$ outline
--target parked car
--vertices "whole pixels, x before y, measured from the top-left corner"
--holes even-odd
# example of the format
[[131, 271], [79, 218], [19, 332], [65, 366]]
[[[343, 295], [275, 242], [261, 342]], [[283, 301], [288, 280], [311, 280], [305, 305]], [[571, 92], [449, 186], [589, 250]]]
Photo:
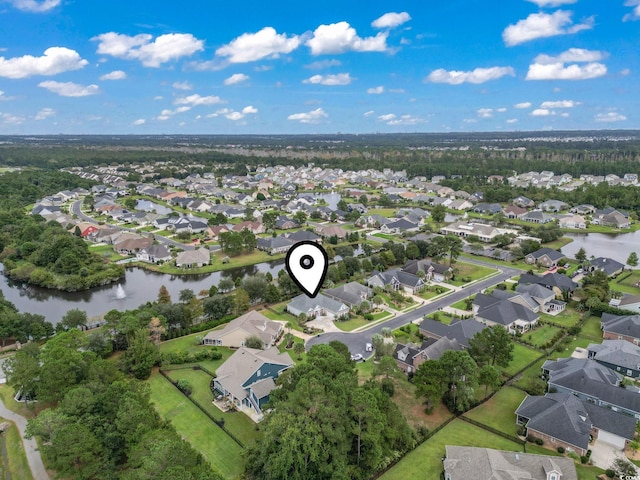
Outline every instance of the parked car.
[[358, 362], [359, 361], [363, 361], [364, 359], [364, 357], [360, 354], [355, 354], [351, 355], [351, 360], [354, 361]]
[[371, 352], [373, 351], [373, 347], [372, 343], [366, 343], [365, 347], [365, 351], [367, 352]]

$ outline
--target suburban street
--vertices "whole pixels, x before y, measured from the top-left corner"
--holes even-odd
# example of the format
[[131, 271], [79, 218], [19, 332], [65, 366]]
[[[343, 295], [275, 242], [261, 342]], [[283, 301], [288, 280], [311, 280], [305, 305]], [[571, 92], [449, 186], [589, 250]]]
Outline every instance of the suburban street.
[[[154, 239], [161, 243], [165, 244], [167, 246], [174, 246], [186, 250], [194, 250], [195, 246], [184, 244], [165, 237], [161, 235], [154, 235]], [[98, 221], [91, 217], [84, 214], [81, 210], [82, 201], [78, 200], [72, 204], [71, 213], [77, 215], [81, 220], [95, 224], [98, 224]], [[125, 227], [109, 224], [109, 226], [125, 231], [140, 234], [140, 231], [132, 228]]]
[[465, 287], [434, 301], [421, 306], [414, 310], [377, 324], [366, 330], [357, 332], [335, 332], [320, 334], [310, 339], [306, 344], [307, 349], [316, 344], [326, 344], [332, 341], [337, 340], [347, 345], [352, 354], [360, 354], [367, 358], [372, 354], [365, 351], [365, 344], [371, 341], [373, 335], [381, 332], [382, 328], [389, 328], [393, 330], [410, 323], [427, 315], [468, 297], [510, 278], [521, 274], [523, 270], [507, 267], [500, 267], [480, 261], [465, 258], [465, 262], [499, 269], [499, 274]]

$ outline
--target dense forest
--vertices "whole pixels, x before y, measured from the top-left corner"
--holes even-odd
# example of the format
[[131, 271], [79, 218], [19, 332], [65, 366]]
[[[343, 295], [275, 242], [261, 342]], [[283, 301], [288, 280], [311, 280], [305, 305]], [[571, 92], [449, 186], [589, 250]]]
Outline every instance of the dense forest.
[[81, 290], [108, 283], [124, 275], [124, 268], [119, 265], [111, 264], [100, 256], [90, 252], [87, 243], [73, 235], [55, 221], [46, 222], [44, 218], [28, 214], [26, 207], [38, 198], [65, 189], [71, 189], [81, 186], [89, 187], [90, 183], [70, 174], [55, 171], [27, 171], [8, 173], [0, 176], [0, 189], [3, 193], [3, 201], [0, 207], [0, 259], [3, 263], [5, 273], [12, 279], [46, 287], [72, 291]]

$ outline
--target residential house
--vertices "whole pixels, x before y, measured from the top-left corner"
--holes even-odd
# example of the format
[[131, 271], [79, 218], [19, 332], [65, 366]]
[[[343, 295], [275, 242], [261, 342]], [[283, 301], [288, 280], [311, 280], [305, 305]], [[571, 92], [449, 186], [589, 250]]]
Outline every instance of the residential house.
[[564, 254], [556, 250], [550, 248], [544, 247], [534, 252], [530, 253], [525, 256], [525, 262], [529, 264], [538, 264], [547, 267], [557, 267], [560, 262], [566, 258]]
[[628, 212], [614, 209], [615, 208], [608, 207], [608, 208], [597, 210], [593, 213], [592, 223], [597, 225], [610, 226], [616, 228], [628, 228], [630, 225], [630, 221]]
[[149, 237], [143, 237], [137, 234], [127, 233], [126, 232], [121, 234], [113, 244], [116, 252], [122, 255], [134, 255], [142, 249], [149, 247], [153, 244], [153, 238]]
[[590, 260], [590, 265], [589, 270], [594, 271], [598, 270], [602, 271], [609, 277], [614, 277], [621, 273], [624, 269], [624, 264], [610, 258], [604, 257], [600, 257]]
[[332, 289], [324, 290], [323, 294], [329, 297], [346, 304], [347, 305], [352, 308], [359, 306], [364, 301], [366, 301], [373, 297], [373, 291], [372, 289], [357, 282], [350, 282], [346, 284]]
[[443, 458], [444, 480], [503, 480], [578, 480], [574, 461], [570, 458], [496, 450], [487, 448], [454, 446], [446, 445], [445, 450], [445, 457]]
[[522, 274], [517, 282], [520, 284], [534, 284], [541, 285], [554, 291], [557, 297], [567, 294], [571, 295], [578, 286], [578, 284], [565, 275], [556, 273], [548, 273], [541, 276], [526, 274]]
[[496, 289], [491, 295], [477, 294], [473, 302], [473, 309], [475, 316], [475, 320], [488, 326], [500, 325], [506, 329], [510, 334], [524, 333], [535, 327], [539, 319], [538, 313], [533, 311], [529, 305], [526, 305], [521, 296], [502, 291]]
[[503, 213], [507, 218], [512, 219], [519, 219], [528, 213], [528, 209], [515, 205], [509, 205], [503, 209]]
[[640, 312], [640, 295], [624, 295], [620, 300], [617, 306], [622, 309], [625, 310], [637, 312]]
[[609, 339], [624, 340], [635, 345], [640, 345], [640, 315], [626, 315], [620, 316], [607, 313], [603, 313], [601, 317], [601, 327], [603, 331], [603, 339]]
[[571, 213], [575, 213], [581, 215], [588, 215], [593, 214], [596, 210], [596, 209], [593, 205], [587, 204], [582, 204], [572, 208], [569, 210]]
[[566, 307], [566, 303], [555, 299], [556, 294], [554, 290], [538, 284], [518, 284], [516, 288], [516, 292], [521, 295], [528, 295], [534, 302], [535, 307], [531, 309], [535, 312], [553, 313], [563, 311]]
[[494, 214], [502, 212], [502, 206], [498, 203], [478, 203], [473, 207], [473, 212], [477, 213], [488, 214]]
[[272, 347], [283, 332], [283, 323], [273, 321], [256, 311], [250, 311], [226, 324], [222, 330], [215, 330], [208, 333], [203, 340], [204, 345], [222, 346], [235, 348], [244, 347], [246, 339], [251, 336], [258, 337], [263, 342], [264, 348]]
[[400, 370], [408, 374], [414, 373], [423, 362], [427, 360], [438, 360], [447, 351], [452, 350], [459, 351], [463, 349], [461, 345], [455, 339], [451, 340], [445, 336], [438, 339], [430, 338], [422, 342], [421, 346], [410, 344], [405, 345], [398, 343], [392, 356], [395, 360]]
[[247, 410], [258, 419], [262, 419], [263, 409], [268, 402], [271, 391], [276, 388], [275, 381], [282, 372], [292, 367], [294, 363], [287, 353], [280, 353], [276, 347], [271, 347], [265, 350], [260, 350], [241, 347], [228, 358], [216, 371], [216, 377], [213, 382], [213, 390], [215, 394], [225, 397], [241, 410]]
[[344, 239], [350, 233], [342, 227], [336, 226], [320, 226], [316, 227], [316, 231], [320, 236], [325, 237], [330, 237], [335, 236], [339, 239]]
[[314, 233], [306, 230], [300, 230], [285, 235], [290, 240], [295, 243], [304, 241], [309, 242], [321, 243], [322, 238]]
[[587, 229], [587, 224], [585, 219], [582, 215], [574, 214], [573, 215], [563, 216], [559, 219], [559, 225], [561, 228], [576, 229]]
[[448, 207], [454, 210], [463, 211], [470, 210], [473, 206], [473, 202], [472, 204], [468, 199], [457, 199], [452, 202]]
[[286, 253], [294, 244], [294, 242], [288, 238], [282, 235], [274, 237], [257, 238], [256, 245], [259, 250], [265, 251], [272, 255], [280, 253]]
[[517, 423], [526, 427], [527, 434], [543, 440], [545, 447], [554, 450], [562, 446], [567, 452], [574, 452], [581, 456], [585, 456], [594, 442], [603, 442], [622, 450], [634, 437], [636, 421], [633, 417], [585, 401], [569, 393], [548, 393], [543, 396], [527, 396], [516, 410]]
[[419, 276], [419, 272], [423, 272], [425, 280], [429, 281], [442, 282], [451, 277], [453, 271], [452, 267], [434, 262], [430, 259], [424, 259], [422, 260], [409, 260], [401, 269], [402, 271]]
[[304, 294], [301, 294], [293, 299], [288, 303], [286, 308], [288, 312], [297, 317], [304, 313], [309, 320], [321, 316], [326, 316], [337, 320], [347, 316], [350, 310], [349, 306], [342, 302], [331, 298], [322, 294], [317, 295], [314, 299]]
[[257, 221], [244, 221], [232, 226], [232, 230], [235, 232], [240, 232], [246, 228], [248, 230], [255, 235], [260, 234], [265, 232], [265, 228], [261, 222]]
[[479, 332], [488, 327], [471, 319], [467, 320], [457, 319], [452, 321], [450, 325], [445, 324], [425, 317], [420, 324], [420, 333], [426, 337], [436, 339], [446, 337], [451, 340], [455, 340], [464, 349], [469, 348], [469, 340], [475, 336]]
[[403, 232], [411, 232], [419, 230], [420, 224], [412, 222], [403, 218], [385, 224], [381, 226], [380, 230], [384, 233], [389, 234], [399, 234]]
[[136, 253], [136, 257], [138, 260], [150, 263], [163, 263], [169, 261], [172, 257], [170, 252], [166, 246], [161, 244], [156, 245], [151, 245], [147, 247], [141, 249]]
[[446, 234], [453, 234], [463, 238], [466, 238], [470, 236], [477, 236], [482, 241], [488, 243], [492, 241], [496, 236], [504, 234], [513, 234], [518, 233], [514, 230], [510, 229], [498, 228], [490, 225], [479, 223], [456, 222], [452, 224], [441, 228], [441, 233]]
[[533, 200], [528, 198], [524, 196], [520, 196], [516, 198], [515, 198], [512, 203], [517, 206], [519, 207], [526, 208], [533, 208], [535, 204]]
[[592, 343], [587, 346], [588, 358], [592, 359], [601, 364], [623, 375], [637, 379], [640, 378], [640, 347], [624, 340], [608, 340], [603, 340], [601, 344]]
[[378, 286], [382, 288], [389, 288], [393, 290], [398, 290], [402, 287], [407, 293], [414, 294], [419, 292], [424, 288], [425, 284], [423, 279], [416, 275], [398, 269], [385, 272], [380, 272], [374, 271], [372, 275], [366, 281], [367, 285], [374, 287]]
[[300, 226], [297, 222], [290, 218], [282, 215], [277, 217], [276, 222], [276, 228], [282, 230], [286, 230], [290, 229], [297, 228]]
[[542, 210], [548, 212], [559, 212], [568, 209], [569, 205], [564, 202], [557, 200], [552, 199], [541, 203], [537, 206]]
[[210, 264], [210, 252], [208, 248], [203, 247], [193, 250], [189, 250], [178, 253], [176, 260], [176, 266], [180, 268], [191, 268], [200, 267]]
[[640, 395], [634, 390], [619, 387], [624, 376], [591, 359], [562, 358], [555, 361], [546, 361], [542, 367], [543, 374], [548, 378], [548, 390], [573, 394], [582, 400], [640, 419]]
[[541, 224], [545, 224], [554, 221], [554, 217], [546, 213], [541, 210], [534, 210], [528, 212], [520, 217], [521, 220], [532, 223]]
[[210, 226], [206, 231], [206, 235], [212, 238], [216, 241], [221, 233], [225, 233], [231, 231], [231, 229], [226, 225], [218, 225], [214, 226]]

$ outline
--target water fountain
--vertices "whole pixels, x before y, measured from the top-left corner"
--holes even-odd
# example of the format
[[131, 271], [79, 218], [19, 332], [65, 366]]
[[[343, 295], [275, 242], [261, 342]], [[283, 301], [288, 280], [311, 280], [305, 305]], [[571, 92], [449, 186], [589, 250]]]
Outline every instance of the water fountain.
[[126, 293], [123, 288], [122, 285], [118, 285], [117, 287], [116, 294], [116, 299], [123, 299], [126, 297]]

